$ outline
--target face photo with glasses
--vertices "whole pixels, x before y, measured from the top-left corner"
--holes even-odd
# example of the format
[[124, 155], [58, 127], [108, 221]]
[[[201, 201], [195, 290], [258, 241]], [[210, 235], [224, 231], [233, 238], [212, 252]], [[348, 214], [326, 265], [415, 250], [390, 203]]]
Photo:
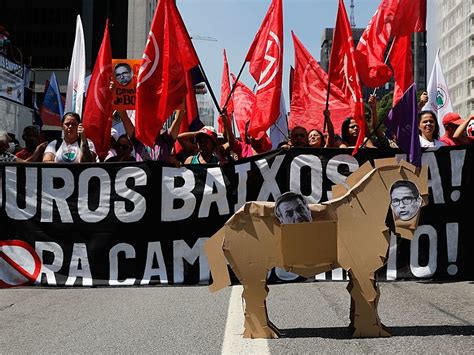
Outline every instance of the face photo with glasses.
[[422, 199], [420, 195], [419, 191], [416, 185], [410, 181], [400, 180], [395, 182], [392, 186], [390, 191], [391, 203], [391, 207], [395, 217], [395, 220], [408, 221], [415, 217], [417, 215], [422, 204]]
[[125, 86], [126, 86], [132, 81], [133, 77], [133, 72], [131, 66], [127, 63], [117, 63], [119, 64], [115, 65], [114, 71], [114, 75], [116, 80], [120, 85]]

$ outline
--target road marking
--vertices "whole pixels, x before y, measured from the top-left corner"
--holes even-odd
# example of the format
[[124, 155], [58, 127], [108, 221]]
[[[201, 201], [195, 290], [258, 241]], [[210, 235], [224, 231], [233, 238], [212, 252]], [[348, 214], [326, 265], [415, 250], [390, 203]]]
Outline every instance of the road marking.
[[231, 292], [229, 303], [228, 314], [226, 324], [222, 349], [222, 354], [270, 354], [267, 339], [245, 339], [242, 337], [244, 320], [243, 302], [241, 296], [244, 287], [240, 286], [233, 286]]

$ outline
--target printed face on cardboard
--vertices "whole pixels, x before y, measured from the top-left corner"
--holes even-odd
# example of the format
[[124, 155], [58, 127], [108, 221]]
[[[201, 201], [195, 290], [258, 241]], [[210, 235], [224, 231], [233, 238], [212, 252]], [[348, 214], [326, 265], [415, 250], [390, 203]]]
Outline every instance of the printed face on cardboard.
[[114, 72], [115, 78], [118, 83], [123, 86], [127, 86], [131, 81], [133, 77], [133, 73], [132, 69], [128, 63], [117, 63], [119, 64], [115, 65]]
[[408, 221], [417, 216], [422, 205], [422, 199], [420, 195], [418, 187], [413, 182], [406, 180], [399, 180], [394, 183], [390, 189], [391, 205], [395, 221], [399, 220], [404, 221]]
[[275, 215], [279, 220], [281, 224], [289, 224], [305, 222], [312, 222], [312, 217], [311, 212], [307, 203], [304, 197], [300, 194], [292, 192], [286, 192], [277, 199], [275, 203], [275, 207], [274, 211]]

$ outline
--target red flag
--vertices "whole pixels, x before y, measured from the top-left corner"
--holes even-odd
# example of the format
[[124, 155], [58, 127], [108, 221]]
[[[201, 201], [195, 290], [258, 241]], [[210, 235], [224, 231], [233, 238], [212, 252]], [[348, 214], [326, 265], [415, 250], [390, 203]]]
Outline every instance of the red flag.
[[399, 0], [397, 11], [393, 23], [392, 36], [397, 37], [410, 35], [414, 32], [421, 32], [425, 31], [426, 25], [426, 0]]
[[385, 57], [386, 49], [391, 37], [403, 36], [411, 34], [413, 32], [420, 32], [425, 30], [426, 14], [426, 0], [383, 0], [360, 39], [355, 54], [358, 72], [362, 81], [366, 86], [375, 88], [380, 86], [389, 81], [393, 74], [392, 70], [385, 64]]
[[252, 113], [249, 129], [250, 136], [258, 138], [277, 120], [280, 114], [280, 106], [282, 79], [283, 51], [283, 21], [282, 0], [272, 0], [270, 7], [256, 36], [252, 44], [246, 57], [246, 61], [250, 61], [250, 66], [249, 71], [258, 84], [256, 92], [256, 101]]
[[187, 94], [190, 90], [186, 79], [189, 72], [200, 63], [184, 24], [173, 0], [160, 0], [156, 9], [144, 53], [140, 70], [138, 75], [136, 101], [136, 137], [146, 145], [153, 146], [156, 136], [171, 113], [184, 101]]
[[112, 74], [112, 55], [108, 24], [109, 20], [107, 18], [102, 42], [92, 74], [87, 93], [83, 118], [83, 123], [85, 130], [86, 136], [92, 140], [95, 146], [97, 153], [101, 160], [105, 158], [110, 147], [112, 118], [112, 93], [109, 87]]
[[[246, 124], [251, 116], [253, 108], [255, 104], [256, 100], [256, 95], [246, 85], [239, 81], [235, 84], [236, 86], [234, 92], [233, 98], [234, 110], [234, 119], [238, 130], [243, 141], [244, 141]], [[231, 74], [234, 83], [236, 79], [235, 76]]]
[[394, 46], [390, 55], [390, 62], [394, 70], [395, 76], [395, 85], [393, 97], [393, 106], [395, 106], [400, 100], [404, 94], [414, 82], [413, 73], [413, 64], [411, 42], [411, 36], [404, 36], [402, 37], [397, 37], [395, 41]]
[[[291, 129], [295, 126], [300, 126], [305, 127], [308, 131], [315, 128], [322, 131], [324, 123], [324, 112], [327, 96], [328, 80], [328, 76], [292, 31], [293, 40], [295, 49], [295, 65], [291, 103], [289, 128]], [[332, 84], [330, 90], [329, 106], [331, 110], [331, 117], [336, 133], [340, 133], [342, 123], [344, 119], [351, 116], [351, 108], [341, 90]]]
[[365, 125], [364, 109], [361, 86], [356, 67], [354, 56], [354, 45], [351, 28], [344, 4], [343, 0], [339, 0], [339, 5], [335, 29], [334, 28], [333, 41], [329, 65], [329, 78], [331, 84], [341, 89], [345, 97], [351, 108], [352, 116], [358, 124], [360, 129], [355, 149], [353, 153], [354, 155], [365, 138]]
[[[199, 112], [196, 97], [196, 93], [194, 87], [194, 83], [197, 79], [194, 79], [192, 74], [193, 70], [187, 73], [186, 78], [186, 83], [187, 91], [185, 99], [186, 111], [186, 115], [181, 122], [179, 133], [194, 131], [196, 131], [203, 127], [203, 123], [201, 121], [199, 117]], [[177, 139], [174, 146], [175, 153], [178, 154], [183, 150], [183, 148]], [[197, 74], [199, 77], [200, 73]]]
[[[227, 101], [227, 99], [231, 91], [229, 76], [229, 70], [227, 58], [225, 48], [223, 53], [224, 59], [224, 63], [222, 75], [221, 86], [221, 95], [220, 106], [222, 109], [227, 102], [227, 112], [230, 118], [234, 110], [233, 105], [233, 101], [232, 97]], [[218, 123], [218, 132], [224, 132], [222, 121], [219, 116]]]

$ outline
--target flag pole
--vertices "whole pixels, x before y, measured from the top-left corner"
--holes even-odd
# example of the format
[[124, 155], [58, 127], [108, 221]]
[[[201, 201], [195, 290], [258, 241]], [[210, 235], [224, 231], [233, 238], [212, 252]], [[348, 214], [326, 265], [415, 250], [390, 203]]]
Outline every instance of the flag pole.
[[[324, 45], [325, 49], [326, 55], [328, 59], [328, 78], [327, 95], [326, 100], [325, 111], [329, 111], [329, 104], [330, 90], [331, 84], [330, 75], [330, 60], [328, 48], [328, 41], [326, 38], [321, 45], [321, 49]], [[325, 114], [324, 116], [323, 134], [325, 131], [326, 133], [327, 123], [327, 119]]]
[[[364, 147], [374, 134], [374, 133], [378, 131], [384, 122], [383, 118], [382, 120], [380, 120], [378, 124], [370, 133], [367, 138], [360, 147], [359, 149]], [[387, 64], [388, 62], [389, 57], [392, 51], [396, 38], [395, 36], [392, 41], [391, 45], [385, 59], [384, 64]], [[376, 93], [378, 88], [379, 87], [375, 88], [372, 95], [376, 95]]]
[[245, 66], [247, 62], [248, 61], [244, 61], [243, 65], [242, 65], [240, 70], [232, 86], [230, 93], [229, 93], [223, 106], [222, 109], [223, 110], [226, 108], [229, 101], [235, 90], [237, 84]]

